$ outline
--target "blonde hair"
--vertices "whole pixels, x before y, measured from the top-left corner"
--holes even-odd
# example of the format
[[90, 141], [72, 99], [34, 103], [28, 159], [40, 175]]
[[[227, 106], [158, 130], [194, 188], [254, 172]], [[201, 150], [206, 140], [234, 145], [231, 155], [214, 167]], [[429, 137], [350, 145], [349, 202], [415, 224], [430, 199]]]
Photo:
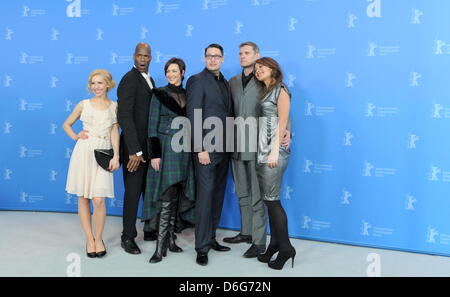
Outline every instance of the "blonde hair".
[[100, 69], [96, 69], [90, 73], [87, 85], [87, 89], [89, 93], [91, 90], [91, 83], [94, 76], [100, 75], [105, 81], [107, 87], [107, 91], [111, 90], [111, 89], [115, 88], [116, 84], [112, 77], [112, 75], [106, 70]]

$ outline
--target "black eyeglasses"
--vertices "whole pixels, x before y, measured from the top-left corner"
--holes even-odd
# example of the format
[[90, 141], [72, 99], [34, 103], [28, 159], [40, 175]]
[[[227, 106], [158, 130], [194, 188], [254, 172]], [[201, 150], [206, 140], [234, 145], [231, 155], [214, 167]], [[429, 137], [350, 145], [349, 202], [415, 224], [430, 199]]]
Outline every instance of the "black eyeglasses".
[[220, 55], [206, 55], [206, 57], [205, 55], [206, 59], [211, 60], [215, 59], [216, 60], [220, 59], [223, 57]]

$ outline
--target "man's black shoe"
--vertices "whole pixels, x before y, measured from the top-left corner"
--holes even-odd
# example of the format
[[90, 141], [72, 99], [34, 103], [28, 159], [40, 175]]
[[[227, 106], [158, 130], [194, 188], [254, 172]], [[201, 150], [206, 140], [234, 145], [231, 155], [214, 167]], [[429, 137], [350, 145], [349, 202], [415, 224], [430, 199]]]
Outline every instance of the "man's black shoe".
[[121, 245], [121, 246], [127, 253], [135, 255], [140, 254], [141, 254], [141, 251], [135, 242], [134, 239], [128, 239], [126, 240], [122, 240]]
[[243, 235], [240, 233], [233, 237], [227, 237], [222, 240], [227, 243], [232, 243], [232, 244], [245, 242], [248, 243], [252, 243], [252, 237], [249, 235]]
[[158, 234], [156, 230], [154, 231], [148, 232], [144, 231], [144, 241], [153, 241], [157, 240], [157, 238]]
[[248, 258], [255, 258], [259, 256], [257, 255], [263, 254], [265, 251], [265, 246], [258, 246], [254, 244], [252, 244], [250, 248], [244, 253], [243, 257]]
[[230, 251], [231, 249], [231, 248], [224, 246], [220, 245], [217, 241], [213, 241], [215, 242], [211, 245], [211, 247], [213, 250], [222, 252], [225, 251]]
[[208, 263], [208, 254], [204, 252], [198, 252], [197, 254], [196, 263], [202, 266], [206, 266]]

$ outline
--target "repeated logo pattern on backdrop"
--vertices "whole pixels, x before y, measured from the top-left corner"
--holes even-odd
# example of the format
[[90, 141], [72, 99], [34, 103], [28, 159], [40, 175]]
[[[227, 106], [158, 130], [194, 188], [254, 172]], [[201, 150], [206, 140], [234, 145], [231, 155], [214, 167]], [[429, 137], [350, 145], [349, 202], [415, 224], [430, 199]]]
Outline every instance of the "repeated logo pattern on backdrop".
[[[117, 82], [132, 66], [132, 53], [137, 42], [149, 42], [153, 49], [153, 60], [149, 70], [159, 86], [165, 84], [163, 69], [165, 61], [176, 55], [187, 62], [187, 77], [202, 70], [204, 46], [214, 42], [221, 43], [225, 50], [224, 74], [228, 79], [239, 73], [238, 44], [250, 40], [259, 44], [263, 55], [278, 59], [285, 73], [285, 82], [292, 90], [293, 152], [283, 185], [282, 200], [288, 214], [290, 234], [295, 237], [439, 254], [450, 255], [450, 225], [448, 221], [450, 210], [450, 101], [449, 94], [450, 21], [446, 13], [450, 8], [448, 0], [425, 1], [417, 0], [191, 0], [125, 0], [103, 1], [81, 0], [25, 0], [1, 2], [0, 34], [0, 120], [2, 139], [0, 150], [0, 209], [62, 211], [77, 212], [77, 198], [64, 192], [68, 163], [74, 144], [60, 127], [79, 100], [88, 98], [85, 81], [94, 68], [108, 68]], [[239, 229], [239, 210], [230, 178], [221, 226]], [[108, 214], [121, 215], [123, 203], [122, 174], [115, 174], [116, 198], [107, 202]], [[115, 90], [109, 95], [116, 101]]]

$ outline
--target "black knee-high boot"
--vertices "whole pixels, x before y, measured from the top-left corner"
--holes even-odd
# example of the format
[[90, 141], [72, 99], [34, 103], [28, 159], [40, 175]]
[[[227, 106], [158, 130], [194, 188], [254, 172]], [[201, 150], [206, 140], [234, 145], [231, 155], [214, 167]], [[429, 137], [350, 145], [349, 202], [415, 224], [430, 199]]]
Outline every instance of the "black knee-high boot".
[[177, 206], [177, 200], [171, 202], [171, 211], [169, 225], [169, 231], [168, 229], [169, 235], [169, 249], [170, 251], [176, 253], [180, 253], [184, 251], [180, 248], [180, 247], [176, 245], [175, 238], [176, 240], [176, 235], [174, 234]]
[[149, 262], [152, 263], [156, 263], [161, 261], [163, 257], [167, 255], [168, 240], [169, 230], [169, 225], [171, 210], [171, 202], [162, 202], [160, 214], [160, 218], [158, 232], [157, 244], [156, 249], [154, 253]]

